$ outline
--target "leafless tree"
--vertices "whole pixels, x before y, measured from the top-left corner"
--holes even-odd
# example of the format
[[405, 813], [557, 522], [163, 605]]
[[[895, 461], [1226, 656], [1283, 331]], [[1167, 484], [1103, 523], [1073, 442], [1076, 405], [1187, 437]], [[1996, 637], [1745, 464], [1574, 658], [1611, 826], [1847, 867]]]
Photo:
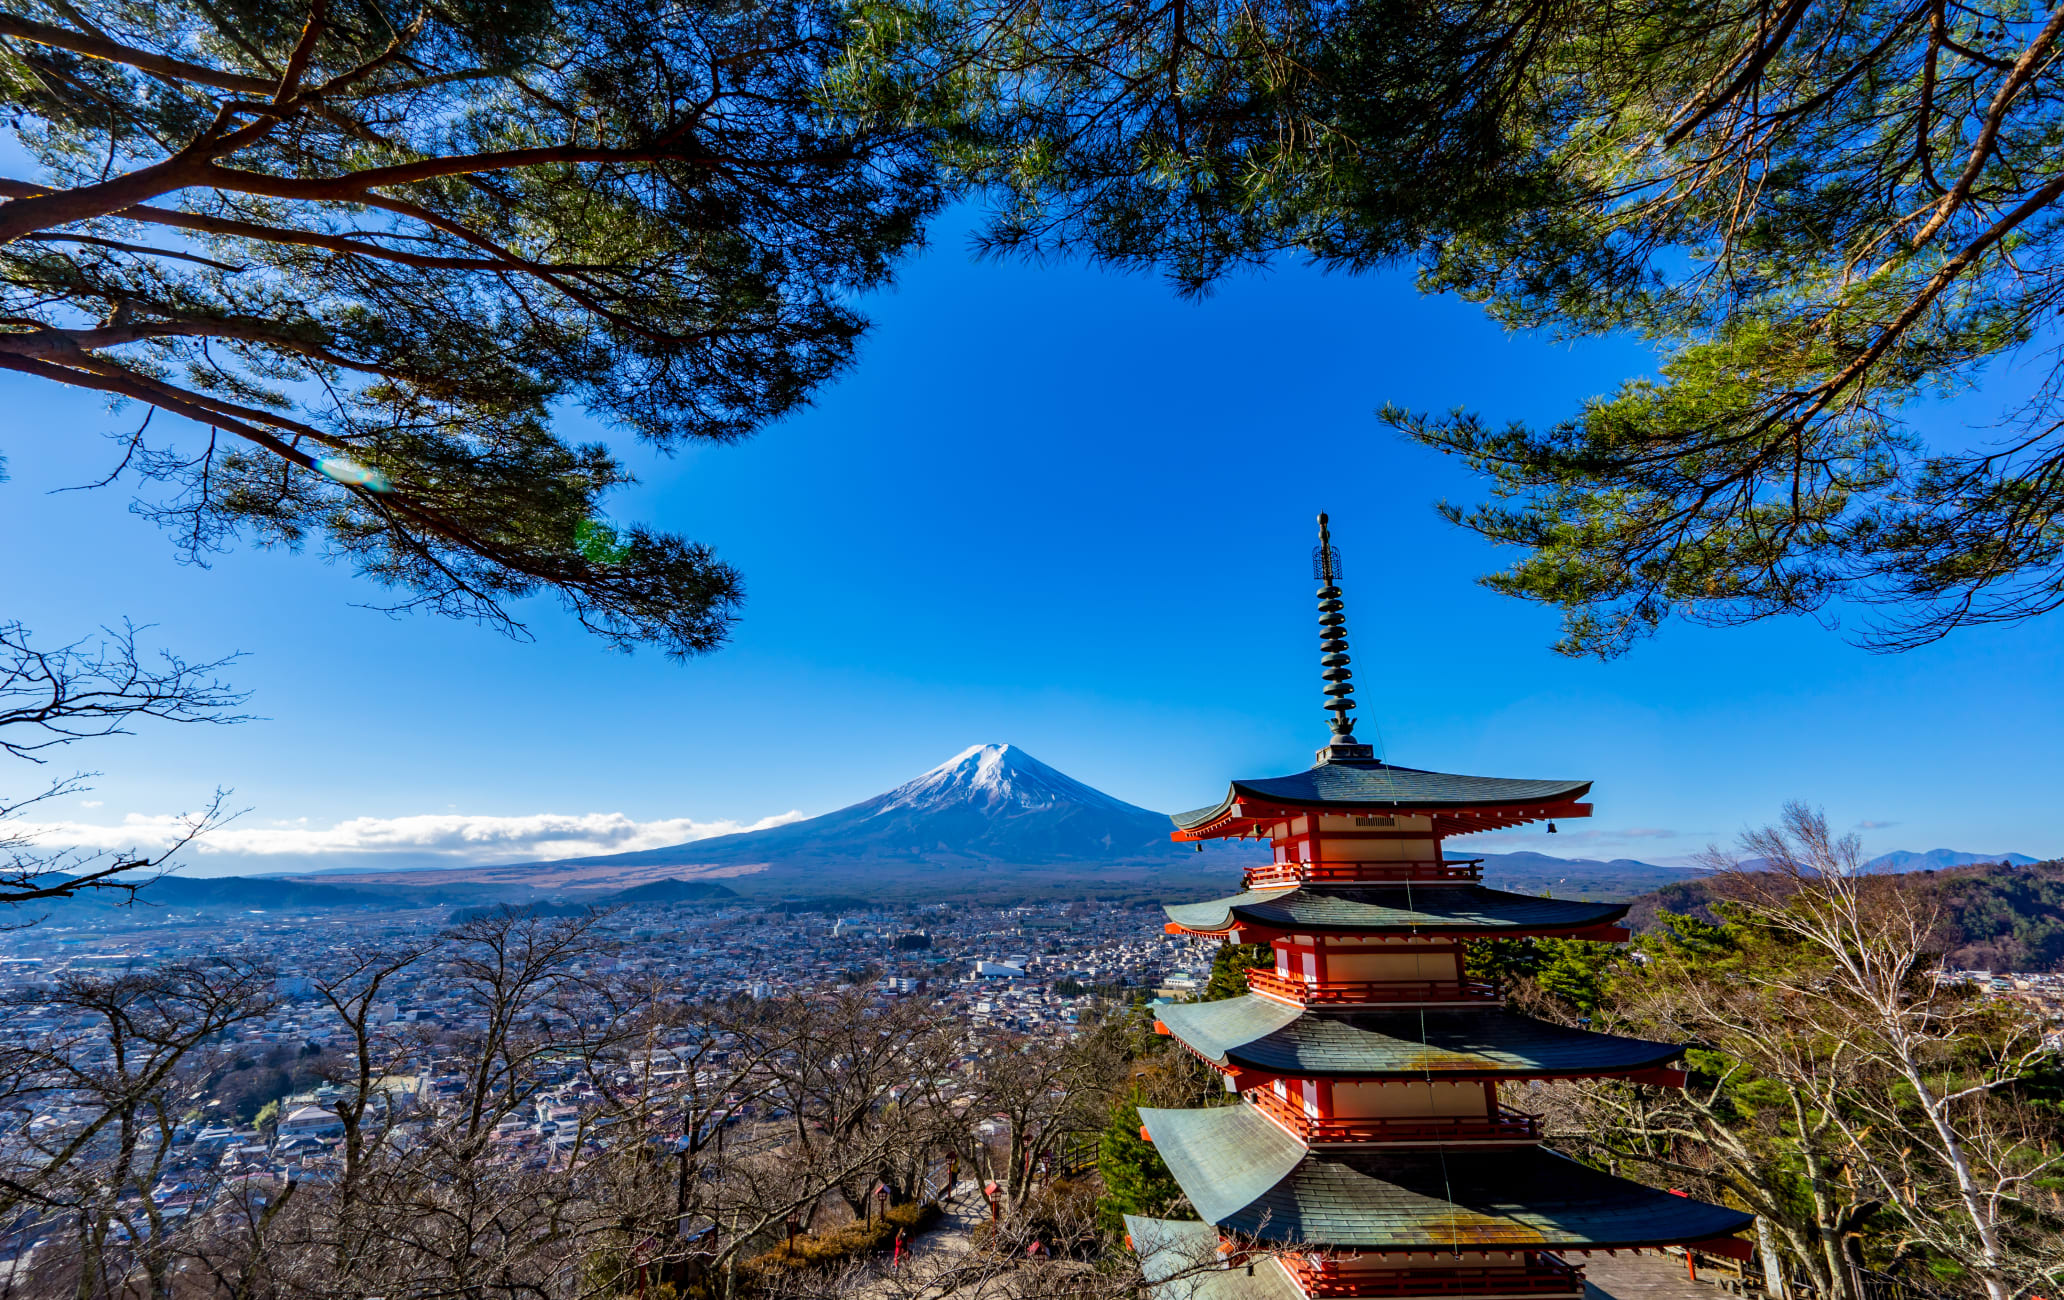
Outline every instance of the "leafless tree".
[[[20, 1131], [8, 1148], [0, 1216], [43, 1232], [52, 1248], [10, 1277], [4, 1300], [359, 1300], [374, 1294], [497, 1300], [605, 1300], [668, 1285], [718, 1298], [820, 1285], [823, 1274], [764, 1265], [787, 1231], [826, 1205], [869, 1215], [883, 1186], [898, 1200], [951, 1196], [933, 1178], [972, 1150], [970, 1126], [993, 1105], [1009, 1106], [1021, 1151], [1007, 1218], [994, 1226], [970, 1194], [926, 1249], [941, 1286], [984, 1293], [1116, 1296], [1109, 1263], [1089, 1266], [1100, 1247], [1090, 1186], [1032, 1179], [1032, 1157], [1100, 1110], [1110, 1084], [1103, 1047], [1014, 1040], [1004, 1058], [972, 1070], [966, 1033], [934, 1003], [848, 988], [766, 1002], [687, 1003], [664, 980], [621, 972], [618, 947], [590, 915], [556, 919], [504, 910], [421, 940], [344, 945], [308, 980], [336, 1031], [322, 1058], [320, 1104], [344, 1131], [327, 1150], [271, 1154], [258, 1172], [177, 1170], [174, 1130], [192, 1118], [220, 1031], [275, 1005], [274, 980], [258, 965], [229, 960], [104, 981], [67, 980], [43, 997], [62, 1010], [67, 1033], [0, 1063], [15, 1095], [70, 1099], [60, 1125]], [[394, 1023], [396, 990], [426, 979], [459, 992], [463, 1013], [439, 1026]], [[540, 1142], [529, 1121], [548, 1114], [557, 1130]], [[172, 1174], [199, 1184], [174, 1201]], [[1071, 1109], [1071, 1084], [1095, 1095]]]
[[1759, 1213], [1771, 1247], [1803, 1271], [1815, 1292], [1860, 1300], [1865, 1231], [1877, 1238], [1883, 1266], [1918, 1257], [1952, 1260], [1990, 1300], [2026, 1295], [2064, 1274], [2064, 1202], [2048, 1187], [2061, 1159], [2054, 1122], [2016, 1093], [2047, 1055], [2033, 1011], [1946, 977], [1932, 909], [1896, 877], [1866, 874], [1856, 839], [1832, 835], [1821, 813], [1794, 803], [1779, 824], [1744, 836], [1742, 861], [1714, 852], [1731, 931], [1700, 937], [1689, 922], [1678, 942], [1649, 945], [1651, 964], [1639, 979], [1621, 979], [1598, 1025], [1695, 1042], [1701, 1049], [1691, 1086], [1676, 1094], [1612, 1082], [1560, 1088], [1560, 1135], [1603, 1158], [1638, 1161], [1682, 1184], [1693, 1180]]
[[1786, 807], [1781, 824], [1744, 835], [1741, 848], [1761, 869], [1731, 865], [1735, 900], [1746, 917], [1795, 944], [1811, 958], [1803, 969], [1759, 972], [1749, 978], [1766, 996], [1795, 1002], [1804, 1018], [1839, 1035], [1840, 1051], [1860, 1063], [1853, 1077], [1827, 1072], [1800, 1076], [1828, 1115], [1857, 1173], [1904, 1225], [1912, 1243], [1955, 1261], [1980, 1279], [1989, 1300], [2004, 1300], [2064, 1275], [2064, 1201], [2042, 1186], [2064, 1157], [2037, 1143], [2030, 1113], [2001, 1099], [2048, 1056], [2038, 1019], [1945, 978], [1934, 937], [1940, 919], [1934, 909], [1892, 878], [1867, 875], [1858, 838], [1831, 834], [1823, 813], [1796, 802]]
[[[248, 720], [239, 710], [248, 697], [225, 684], [218, 674], [239, 656], [194, 663], [166, 651], [153, 658], [139, 649], [135, 626], [105, 629], [101, 638], [40, 649], [20, 622], [0, 622], [0, 753], [32, 765], [46, 764], [52, 751], [83, 741], [127, 734], [140, 717], [175, 723], [233, 724]], [[46, 782], [42, 791], [10, 797], [0, 792], [0, 907], [71, 897], [83, 891], [105, 888], [133, 892], [164, 871], [174, 855], [225, 818], [225, 793], [219, 790], [199, 812], [188, 815], [168, 846], [153, 853], [45, 850], [25, 820], [32, 810], [86, 790], [91, 773], [79, 772]]]
[[977, 1108], [981, 1114], [1004, 1120], [1008, 1128], [1001, 1161], [990, 1154], [991, 1176], [1000, 1186], [1009, 1206], [1019, 1206], [1029, 1193], [1042, 1156], [1058, 1160], [1068, 1142], [1097, 1133], [1105, 1123], [1111, 1097], [1125, 1075], [1126, 1057], [1114, 1027], [1097, 1026], [1070, 1040], [1018, 1034], [992, 1034], [976, 1060]]
[[275, 1003], [271, 973], [258, 963], [232, 955], [109, 977], [65, 975], [46, 990], [31, 991], [9, 1009], [12, 1016], [48, 1016], [55, 1026], [43, 1039], [8, 1050], [0, 1060], [0, 1086], [11, 1104], [39, 1103], [52, 1123], [45, 1131], [25, 1126], [0, 1147], [0, 1221], [37, 1216], [64, 1247], [47, 1255], [78, 1300], [132, 1293], [170, 1300], [182, 1244], [158, 1190], [172, 1157], [176, 1130], [190, 1109], [195, 1079], [223, 1032], [265, 1014]]

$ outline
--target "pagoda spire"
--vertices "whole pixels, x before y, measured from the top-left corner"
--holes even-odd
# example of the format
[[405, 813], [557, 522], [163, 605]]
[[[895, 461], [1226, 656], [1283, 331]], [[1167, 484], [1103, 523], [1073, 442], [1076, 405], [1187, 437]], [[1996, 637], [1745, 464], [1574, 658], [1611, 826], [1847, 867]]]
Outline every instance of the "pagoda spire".
[[1339, 760], [1368, 760], [1373, 758], [1373, 747], [1361, 744], [1355, 738], [1352, 712], [1355, 706], [1342, 593], [1338, 583], [1341, 566], [1339, 552], [1331, 543], [1328, 515], [1318, 514], [1319, 544], [1313, 551], [1313, 577], [1323, 583], [1317, 592], [1320, 628], [1324, 693], [1329, 699], [1324, 708], [1333, 715], [1328, 724], [1333, 734], [1331, 742], [1316, 755], [1320, 763]]

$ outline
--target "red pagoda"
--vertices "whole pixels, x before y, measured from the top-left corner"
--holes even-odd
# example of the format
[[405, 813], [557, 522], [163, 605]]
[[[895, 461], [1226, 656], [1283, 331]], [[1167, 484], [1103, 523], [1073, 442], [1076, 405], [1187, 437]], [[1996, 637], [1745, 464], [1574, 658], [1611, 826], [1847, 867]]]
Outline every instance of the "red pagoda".
[[1211, 1300], [1450, 1297], [1579, 1300], [1585, 1289], [1575, 1253], [1697, 1244], [1734, 1255], [1753, 1216], [1643, 1186], [1587, 1167], [1544, 1147], [1539, 1119], [1509, 1105], [1500, 1090], [1532, 1079], [1614, 1078], [1681, 1087], [1680, 1046], [1559, 1026], [1508, 1010], [1496, 984], [1470, 976], [1462, 958], [1465, 940], [1546, 936], [1620, 942], [1625, 905], [1535, 898], [1483, 887], [1479, 861], [1444, 857], [1444, 837], [1589, 815], [1588, 782], [1459, 776], [1389, 765], [1353, 736], [1353, 692], [1337, 558], [1322, 514], [1315, 560], [1330, 741], [1307, 772], [1235, 783], [1217, 805], [1175, 816], [1175, 840], [1266, 839], [1273, 861], [1248, 869], [1239, 895], [1167, 908], [1168, 931], [1271, 946], [1275, 966], [1250, 971], [1246, 997], [1163, 1008], [1158, 1026], [1216, 1069], [1244, 1103], [1200, 1110], [1142, 1110], [1143, 1127], [1203, 1222], [1127, 1218], [1127, 1230], [1163, 1300], [1205, 1293]]

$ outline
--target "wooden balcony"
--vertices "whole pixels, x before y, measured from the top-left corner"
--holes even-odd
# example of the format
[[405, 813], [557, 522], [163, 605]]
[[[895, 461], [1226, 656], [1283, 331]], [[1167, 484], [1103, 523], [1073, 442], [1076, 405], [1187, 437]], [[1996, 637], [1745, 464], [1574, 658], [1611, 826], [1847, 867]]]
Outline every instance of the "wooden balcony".
[[1407, 881], [1433, 883], [1475, 883], [1481, 880], [1480, 862], [1294, 862], [1274, 863], [1248, 868], [1242, 881], [1249, 890], [1307, 883], [1390, 883]]
[[1307, 1257], [1279, 1256], [1279, 1261], [1304, 1293], [1312, 1297], [1381, 1297], [1392, 1300], [1421, 1297], [1520, 1298], [1578, 1297], [1584, 1294], [1583, 1270], [1545, 1253], [1533, 1255], [1527, 1265], [1498, 1267], [1410, 1268], [1382, 1271], [1345, 1268], [1337, 1260], [1314, 1263]]
[[1310, 980], [1298, 975], [1285, 975], [1265, 967], [1247, 972], [1249, 988], [1255, 993], [1297, 1005], [1335, 1007], [1358, 1006], [1447, 1005], [1479, 1005], [1502, 1000], [1502, 989], [1492, 981], [1466, 979], [1451, 981], [1368, 981]]
[[1542, 1123], [1540, 1117], [1499, 1105], [1494, 1114], [1483, 1116], [1442, 1116], [1318, 1118], [1307, 1115], [1299, 1102], [1281, 1097], [1267, 1086], [1250, 1090], [1243, 1095], [1271, 1119], [1310, 1145], [1392, 1144], [1398, 1145], [1491, 1144], [1521, 1144], [1541, 1141]]

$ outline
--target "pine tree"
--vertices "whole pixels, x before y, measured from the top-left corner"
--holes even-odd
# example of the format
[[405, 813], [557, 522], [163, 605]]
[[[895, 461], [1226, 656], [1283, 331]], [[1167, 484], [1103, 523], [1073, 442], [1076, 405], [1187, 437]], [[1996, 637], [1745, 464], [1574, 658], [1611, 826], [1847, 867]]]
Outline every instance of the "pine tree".
[[[1082, 0], [892, 0], [872, 8], [840, 93], [948, 128], [945, 162], [992, 197], [989, 248], [1162, 271], [1191, 295], [1238, 269], [1292, 254], [1343, 269], [1415, 264], [1423, 288], [1480, 303], [1499, 324], [1554, 337], [1643, 338], [1661, 363], [1545, 426], [1384, 408], [1394, 428], [1466, 461], [1490, 482], [1489, 502], [1443, 507], [1454, 521], [1521, 552], [1486, 585], [1563, 613], [1565, 653], [1613, 656], [1672, 616], [1728, 624], [1853, 602], [1867, 643], [1904, 649], [1969, 625], [2022, 620], [2064, 607], [2064, 364], [2051, 346], [2064, 293], [2064, 16], [2017, 3], [1653, 4], [1636, 0], [1290, 3], [1100, 5]], [[1991, 436], [1960, 436], [1987, 416], [1931, 421], [1927, 399], [1972, 388], [2017, 361], [2030, 368], [1999, 403]]]
[[830, 1], [495, 0], [397, 11], [365, 0], [22, 0], [0, 16], [0, 127], [15, 174], [0, 187], [0, 370], [87, 390], [136, 411], [115, 471], [150, 483], [142, 503], [196, 560], [238, 539], [298, 549], [312, 541], [396, 593], [393, 602], [520, 629], [507, 602], [542, 591], [611, 643], [692, 655], [722, 642], [742, 600], [740, 576], [705, 545], [604, 517], [604, 500], [631, 477], [609, 448], [556, 433], [557, 415], [574, 407], [661, 450], [740, 439], [796, 408], [849, 361], [864, 325], [854, 294], [883, 282], [941, 193], [906, 129], [825, 116], [817, 92], [827, 69], [845, 58], [849, 24]]
[[1100, 1226], [1110, 1233], [1123, 1233], [1122, 1216], [1126, 1214], [1157, 1216], [1167, 1215], [1183, 1194], [1155, 1148], [1141, 1137], [1140, 1107], [1147, 1099], [1137, 1086], [1116, 1102], [1098, 1144], [1098, 1171], [1106, 1192], [1098, 1206]]
[[1202, 1000], [1213, 1001], [1245, 995], [1248, 991], [1247, 970], [1272, 966], [1275, 958], [1270, 945], [1225, 943], [1214, 954], [1212, 969]]

